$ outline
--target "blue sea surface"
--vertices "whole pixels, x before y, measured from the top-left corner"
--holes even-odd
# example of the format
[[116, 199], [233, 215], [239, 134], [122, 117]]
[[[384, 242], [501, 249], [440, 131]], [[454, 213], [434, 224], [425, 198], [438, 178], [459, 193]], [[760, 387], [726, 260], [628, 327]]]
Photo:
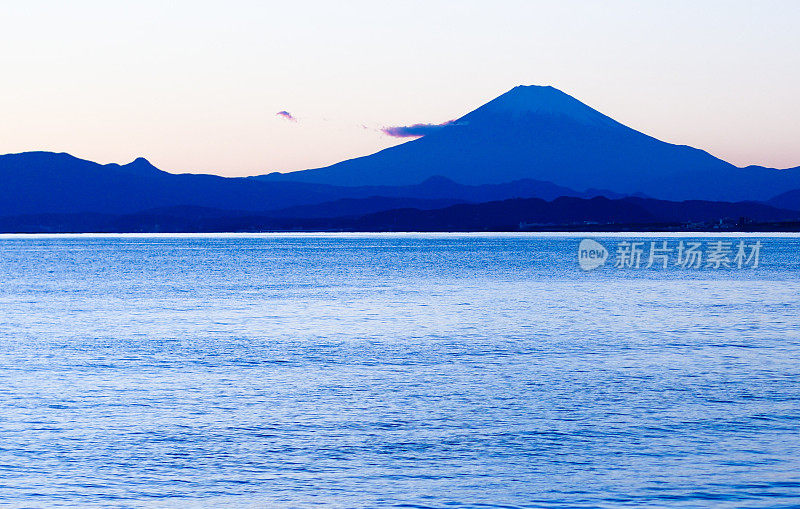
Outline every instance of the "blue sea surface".
[[[763, 243], [758, 268], [616, 268], [610, 263], [592, 272], [579, 269], [577, 251], [582, 235], [373, 234], [277, 235], [3, 236], [0, 240], [0, 507], [330, 507], [334, 508], [593, 507], [800, 507], [800, 237], [748, 236]], [[589, 235], [612, 251], [620, 240], [682, 240], [665, 234], [618, 236]]]

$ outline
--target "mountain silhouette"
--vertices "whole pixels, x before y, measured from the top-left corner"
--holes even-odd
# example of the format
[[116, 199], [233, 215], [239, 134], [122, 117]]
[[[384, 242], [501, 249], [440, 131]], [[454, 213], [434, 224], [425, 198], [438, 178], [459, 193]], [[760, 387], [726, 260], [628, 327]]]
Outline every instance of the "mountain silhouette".
[[289, 209], [276, 214], [247, 211], [234, 211], [191, 206], [157, 208], [130, 214], [42, 214], [0, 217], [0, 233], [81, 232], [219, 232], [298, 231], [441, 231], [600, 230], [705, 231], [716, 229], [743, 231], [798, 231], [800, 227], [800, 211], [784, 210], [761, 203], [749, 202], [736, 203], [695, 201], [678, 202], [630, 197], [621, 199], [561, 197], [551, 201], [534, 198], [520, 198], [480, 203], [462, 203], [435, 209], [426, 209], [405, 207], [370, 213], [335, 215], [336, 207], [324, 207], [320, 210], [293, 210], [298, 214], [313, 213], [313, 217], [289, 215]]
[[561, 196], [590, 197], [600, 195], [618, 197], [612, 192], [600, 190], [581, 192], [544, 182], [526, 180], [495, 185], [475, 186], [462, 185], [442, 177], [433, 177], [423, 182], [408, 186], [337, 186], [309, 183], [275, 182], [259, 178], [227, 178], [213, 175], [175, 174], [161, 171], [142, 157], [124, 165], [112, 164], [102, 165], [63, 153], [28, 152], [0, 156], [0, 216], [39, 214], [127, 214], [146, 210], [174, 207], [194, 207], [241, 211], [261, 212], [300, 207], [307, 207], [293, 211], [308, 217], [315, 215], [351, 215], [397, 208], [406, 199], [405, 206], [429, 208], [460, 202], [479, 202], [518, 197], [551, 199]]
[[800, 189], [797, 189], [788, 191], [772, 198], [767, 203], [775, 207], [793, 210], [800, 210]]
[[330, 200], [339, 196], [327, 186], [310, 184], [260, 182], [241, 178], [235, 179], [211, 175], [173, 174], [158, 170], [142, 157], [126, 165], [110, 164], [104, 165], [80, 159], [65, 153], [28, 152], [0, 156], [0, 215], [55, 213], [127, 213], [153, 208], [180, 205], [191, 205], [242, 210], [262, 210]]
[[[157, 231], [168, 226], [183, 231], [223, 228], [244, 229], [382, 228], [381, 218], [402, 217], [408, 227], [469, 229], [475, 222], [465, 217], [459, 226], [456, 212], [507, 211], [510, 217], [493, 219], [480, 228], [497, 228], [518, 216], [515, 202], [483, 208], [471, 205], [515, 199], [536, 199], [545, 204], [567, 196], [571, 199], [542, 207], [537, 221], [552, 212], [555, 222], [635, 220], [637, 202], [614, 202], [621, 215], [608, 215], [607, 202], [589, 200], [600, 195], [606, 199], [656, 199], [660, 207], [685, 211], [684, 215], [649, 210], [641, 219], [680, 220], [687, 223], [740, 216], [760, 221], [793, 221], [800, 208], [800, 168], [780, 170], [756, 166], [738, 168], [698, 149], [666, 143], [629, 128], [553, 87], [528, 86], [516, 88], [421, 138], [370, 155], [318, 169], [243, 178], [228, 178], [215, 175], [167, 173], [140, 157], [127, 164], [99, 164], [63, 153], [33, 152], [0, 156], [0, 217], [7, 231], [87, 231], [92, 228], [114, 231]], [[750, 202], [765, 201], [771, 208], [737, 204], [734, 209], [711, 202]], [[575, 207], [575, 215], [561, 213], [565, 203]]]
[[[577, 228], [606, 223], [607, 228], [646, 227], [695, 228], [697, 223], [712, 225], [741, 218], [766, 224], [763, 229], [795, 229], [800, 227], [796, 190], [776, 197], [770, 205], [752, 202], [667, 201], [638, 197], [619, 197], [608, 191], [579, 192], [547, 182], [525, 179], [502, 184], [464, 185], [439, 175], [410, 186], [335, 186], [311, 183], [265, 181], [261, 178], [225, 178], [211, 175], [171, 174], [158, 169], [141, 157], [126, 165], [93, 163], [62, 153], [35, 152], [0, 156], [0, 232], [156, 232], [300, 230], [419, 231], [517, 230], [521, 223], [532, 223], [534, 228]], [[604, 118], [588, 115], [582, 118], [588, 123], [608, 123]]]
[[438, 174], [460, 183], [473, 185], [494, 184], [524, 179], [543, 181], [578, 190], [599, 188], [627, 195], [639, 193], [663, 199], [750, 200], [765, 200], [783, 192], [800, 188], [800, 168], [779, 170], [754, 166], [739, 168], [699, 149], [664, 142], [625, 126], [559, 90], [548, 86], [519, 86], [426, 136], [369, 155], [345, 161], [323, 168], [263, 176], [268, 180], [357, 186], [370, 185], [411, 185]]

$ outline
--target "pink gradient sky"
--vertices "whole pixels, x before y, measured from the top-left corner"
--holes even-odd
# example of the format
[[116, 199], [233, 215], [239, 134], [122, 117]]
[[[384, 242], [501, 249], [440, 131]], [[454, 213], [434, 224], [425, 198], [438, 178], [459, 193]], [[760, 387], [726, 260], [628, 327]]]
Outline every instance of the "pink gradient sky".
[[[62, 151], [100, 162], [127, 162], [141, 155], [166, 171], [245, 175], [319, 167], [406, 141], [383, 135], [381, 127], [446, 121], [458, 117], [518, 84], [550, 84], [623, 123], [668, 142], [692, 145], [738, 165], [757, 164], [779, 167], [800, 166], [800, 35], [800, 4], [797, 0], [644, 2], [640, 1], [437, 1], [257, 2], [149, 1], [132, 2], [34, 0], [5, 4], [0, 21], [2, 79], [0, 83], [0, 153], [40, 150]], [[283, 109], [293, 114], [295, 123], [275, 114]]]

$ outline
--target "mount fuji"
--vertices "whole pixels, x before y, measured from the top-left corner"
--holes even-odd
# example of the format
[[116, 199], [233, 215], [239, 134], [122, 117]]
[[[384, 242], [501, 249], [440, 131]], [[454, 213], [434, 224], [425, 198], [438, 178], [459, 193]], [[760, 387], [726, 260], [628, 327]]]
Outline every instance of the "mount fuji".
[[623, 194], [641, 193], [657, 198], [673, 200], [697, 199], [737, 201], [742, 200], [765, 200], [784, 192], [800, 188], [800, 168], [780, 170], [755, 166], [739, 168], [696, 148], [664, 142], [628, 127], [597, 111], [567, 94], [549, 86], [517, 86], [504, 94], [435, 131], [420, 138], [365, 156], [341, 162], [328, 167], [287, 173], [274, 173], [258, 177], [263, 180], [300, 182], [346, 186], [416, 184], [435, 176], [442, 176], [462, 184], [473, 185], [496, 184], [523, 179], [531, 179], [579, 190], [604, 189]]

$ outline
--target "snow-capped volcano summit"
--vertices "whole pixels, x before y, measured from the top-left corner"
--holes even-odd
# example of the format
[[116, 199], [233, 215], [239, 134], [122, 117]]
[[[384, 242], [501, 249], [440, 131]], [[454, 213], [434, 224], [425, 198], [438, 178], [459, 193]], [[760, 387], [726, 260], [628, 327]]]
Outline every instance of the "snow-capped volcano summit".
[[505, 183], [523, 179], [543, 181], [578, 190], [603, 189], [625, 194], [643, 193], [652, 197], [666, 199], [753, 200], [766, 199], [788, 190], [800, 188], [800, 170], [778, 170], [756, 167], [738, 168], [703, 151], [687, 146], [666, 143], [625, 126], [565, 93], [550, 86], [517, 86], [453, 122], [425, 136], [367, 156], [341, 162], [328, 167], [283, 174], [271, 174], [264, 179], [352, 186], [367, 185], [413, 185], [435, 176], [444, 176], [458, 183], [476, 185]]
[[527, 116], [542, 116], [563, 117], [586, 125], [605, 126], [619, 126], [620, 124], [569, 95], [551, 86], [521, 85], [516, 87], [462, 117], [457, 121], [475, 121], [492, 116], [517, 118]]

